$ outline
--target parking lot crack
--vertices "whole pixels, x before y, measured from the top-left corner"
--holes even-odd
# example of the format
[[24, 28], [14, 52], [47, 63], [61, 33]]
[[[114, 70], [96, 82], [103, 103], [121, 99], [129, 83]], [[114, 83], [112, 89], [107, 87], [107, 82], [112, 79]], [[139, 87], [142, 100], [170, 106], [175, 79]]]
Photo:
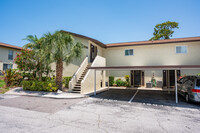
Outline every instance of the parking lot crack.
[[161, 129], [166, 133], [168, 133], [163, 127], [162, 125], [161, 127], [161, 124], [159, 120], [157, 119], [158, 124]]
[[101, 119], [101, 117], [99, 113], [98, 115], [98, 128], [102, 130], [107, 133], [108, 133], [108, 131], [100, 127]]

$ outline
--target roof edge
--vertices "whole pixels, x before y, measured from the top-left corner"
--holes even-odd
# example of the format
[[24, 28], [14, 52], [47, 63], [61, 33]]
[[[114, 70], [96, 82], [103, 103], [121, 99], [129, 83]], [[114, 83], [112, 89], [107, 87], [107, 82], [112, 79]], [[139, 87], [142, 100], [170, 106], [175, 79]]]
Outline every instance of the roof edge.
[[117, 47], [132, 46], [136, 46], [151, 45], [159, 44], [170, 43], [174, 43], [185, 42], [189, 42], [200, 41], [200, 36], [196, 37], [190, 37], [180, 38], [176, 38], [161, 40], [144, 41], [129, 42], [113, 43], [106, 44], [107, 48], [113, 47]]
[[0, 42], [0, 46], [4, 47], [9, 48], [20, 50], [24, 49], [23, 48], [18, 46], [11, 45], [6, 43]]
[[107, 46], [103, 43], [97, 40], [90, 37], [89, 37], [79, 34], [67, 31], [61, 30], [61, 32], [68, 33], [77, 37], [78, 37], [82, 38], [87, 39], [95, 43], [101, 47], [106, 48]]

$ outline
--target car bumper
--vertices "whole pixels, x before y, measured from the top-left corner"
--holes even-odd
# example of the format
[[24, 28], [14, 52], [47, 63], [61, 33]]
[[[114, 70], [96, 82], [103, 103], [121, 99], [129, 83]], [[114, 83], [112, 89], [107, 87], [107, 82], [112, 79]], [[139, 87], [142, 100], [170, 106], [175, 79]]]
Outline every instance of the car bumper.
[[195, 102], [200, 102], [200, 98], [199, 94], [195, 93], [190, 96], [190, 100], [194, 101]]

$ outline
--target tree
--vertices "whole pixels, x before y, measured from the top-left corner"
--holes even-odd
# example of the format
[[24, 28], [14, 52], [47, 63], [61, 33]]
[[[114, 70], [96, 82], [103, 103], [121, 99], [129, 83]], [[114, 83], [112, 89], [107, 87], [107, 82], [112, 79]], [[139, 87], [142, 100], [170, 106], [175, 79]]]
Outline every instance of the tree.
[[49, 65], [50, 65], [50, 62], [49, 61], [45, 59], [44, 51], [43, 51], [42, 47], [44, 44], [44, 37], [40, 38], [39, 39], [36, 35], [34, 36], [31, 35], [27, 36], [27, 38], [23, 39], [28, 41], [31, 42], [27, 44], [23, 47], [30, 49], [33, 53], [34, 58], [35, 57], [34, 59], [36, 63], [37, 67], [35, 68], [37, 68], [37, 72], [40, 79], [41, 79], [43, 74], [50, 75], [48, 74], [52, 72], [52, 71]]
[[41, 81], [42, 79], [42, 75], [45, 74], [46, 76], [49, 75], [50, 71], [51, 73], [52, 71], [49, 65], [51, 63], [46, 62], [43, 55], [43, 51], [41, 48], [42, 44], [43, 46], [44, 39], [42, 38], [38, 39], [37, 36], [35, 36], [29, 35], [29, 36], [23, 40], [27, 40], [31, 43], [26, 44], [24, 47], [25, 48], [21, 50], [21, 53], [17, 53], [17, 55], [15, 59], [14, 60], [17, 65], [17, 66], [20, 71], [27, 72], [32, 75], [32, 78], [36, 79], [38, 76]]
[[79, 58], [82, 56], [82, 52], [83, 44], [79, 43], [81, 42], [76, 43], [75, 44], [71, 35], [63, 32], [57, 31], [54, 34], [48, 33], [44, 35], [44, 38], [45, 42], [43, 46], [43, 50], [45, 54], [44, 54], [46, 58], [49, 62], [55, 62], [56, 64], [56, 83], [61, 91], [62, 89], [62, 84], [63, 66], [63, 62], [66, 62], [67, 66], [73, 59], [78, 58]]
[[153, 35], [155, 35], [149, 40], [157, 40], [170, 39], [170, 36], [171, 38], [173, 33], [174, 33], [173, 29], [177, 28], [178, 30], [179, 26], [178, 28], [178, 24], [179, 23], [175, 22], [168, 21], [160, 24], [158, 24], [155, 26]]

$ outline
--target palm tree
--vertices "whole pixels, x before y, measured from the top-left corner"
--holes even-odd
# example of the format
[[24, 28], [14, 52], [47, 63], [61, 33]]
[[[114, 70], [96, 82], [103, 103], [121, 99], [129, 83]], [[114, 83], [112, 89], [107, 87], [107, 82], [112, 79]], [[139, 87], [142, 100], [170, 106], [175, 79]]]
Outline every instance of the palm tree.
[[79, 58], [82, 56], [82, 52], [83, 44], [79, 43], [81, 42], [76, 43], [75, 44], [71, 35], [63, 32], [57, 31], [53, 34], [50, 33], [44, 34], [45, 42], [43, 46], [43, 50], [45, 51], [45, 55], [46, 59], [47, 60], [51, 62], [56, 62], [56, 83], [61, 91], [62, 89], [62, 84], [63, 66], [63, 62], [66, 62], [67, 66], [73, 59], [78, 58]]

